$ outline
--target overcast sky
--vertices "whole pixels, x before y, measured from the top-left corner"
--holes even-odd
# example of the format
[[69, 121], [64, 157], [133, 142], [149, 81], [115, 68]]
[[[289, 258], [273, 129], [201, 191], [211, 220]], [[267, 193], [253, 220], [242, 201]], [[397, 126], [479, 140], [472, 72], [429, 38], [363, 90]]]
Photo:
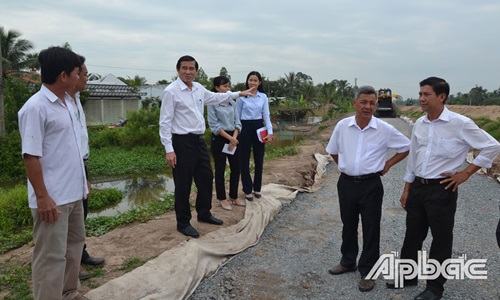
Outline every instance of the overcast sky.
[[152, 85], [161, 79], [171, 80], [176, 74], [175, 65], [179, 57], [186, 54], [194, 56], [209, 77], [218, 76], [221, 67], [226, 67], [234, 83], [244, 82], [249, 71], [256, 70], [271, 80], [276, 80], [291, 72], [301, 72], [311, 76], [315, 84], [342, 78], [354, 86], [356, 77], [358, 86], [368, 84], [376, 88], [388, 87], [405, 98], [418, 97], [418, 82], [429, 76], [440, 76], [450, 83], [452, 94], [469, 92], [476, 84], [490, 91], [500, 88], [500, 0], [420, 0], [416, 1], [380, 0], [340, 1], [336, 0], [276, 1], [269, 0], [233, 1], [87, 0], [1, 0], [0, 5], [0, 24], [5, 30], [16, 29], [22, 33], [21, 37], [34, 43], [36, 52], [53, 45], [70, 44], [75, 52], [86, 56], [89, 71], [103, 75], [110, 73], [123, 77], [141, 75]]

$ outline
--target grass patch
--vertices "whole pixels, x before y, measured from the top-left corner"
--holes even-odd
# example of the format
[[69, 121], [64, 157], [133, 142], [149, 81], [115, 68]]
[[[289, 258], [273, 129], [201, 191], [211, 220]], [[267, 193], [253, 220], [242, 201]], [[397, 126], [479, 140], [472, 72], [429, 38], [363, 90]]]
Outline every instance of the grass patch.
[[86, 228], [87, 236], [100, 236], [119, 226], [132, 223], [136, 221], [145, 222], [152, 219], [156, 216], [163, 214], [174, 209], [174, 195], [164, 195], [162, 200], [124, 212], [112, 217], [106, 216], [101, 216], [94, 218], [86, 219]]
[[123, 199], [124, 193], [118, 189], [114, 188], [106, 188], [104, 189], [93, 189], [89, 195], [88, 201], [88, 207], [90, 211], [96, 210], [115, 204], [119, 202]]
[[123, 266], [118, 269], [121, 270], [122, 270], [126, 272], [129, 272], [145, 264], [149, 259], [143, 259], [145, 260], [138, 258], [134, 258], [126, 260]]
[[7, 300], [29, 300], [33, 299], [29, 283], [31, 279], [31, 265], [23, 266], [13, 266], [8, 263], [0, 262], [0, 291], [9, 291], [9, 293], [2, 299]]
[[118, 147], [108, 147], [92, 150], [92, 153], [87, 165], [90, 177], [95, 176], [114, 176], [136, 174], [154, 171], [166, 170], [168, 166], [165, 162], [165, 151], [163, 147], [152, 147], [144, 146], [142, 147], [137, 147], [129, 150]]
[[296, 155], [300, 153], [300, 149], [298, 147], [294, 146], [281, 147], [277, 147], [272, 144], [268, 144], [268, 146], [266, 146], [265, 155], [265, 160], [270, 160], [283, 157], [286, 156], [291, 156]]

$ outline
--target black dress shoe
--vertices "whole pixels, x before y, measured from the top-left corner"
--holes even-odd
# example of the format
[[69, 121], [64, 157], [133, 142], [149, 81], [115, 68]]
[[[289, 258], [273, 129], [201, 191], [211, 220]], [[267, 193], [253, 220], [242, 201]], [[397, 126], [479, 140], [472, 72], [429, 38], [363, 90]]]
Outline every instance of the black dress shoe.
[[89, 257], [81, 262], [83, 264], [89, 265], [96, 266], [103, 264], [105, 260], [104, 258], [98, 258], [90, 257], [89, 255]]
[[79, 280], [84, 280], [90, 278], [91, 276], [88, 272], [82, 271], [80, 272], [79, 273]]
[[443, 297], [434, 293], [429, 290], [426, 289], [426, 290], [414, 298], [416, 300], [437, 300], [442, 298]]
[[403, 286], [396, 287], [395, 282], [393, 280], [386, 282], [386, 288], [391, 289], [401, 289], [405, 287], [418, 285], [418, 279], [414, 279], [410, 280], [404, 280], [403, 282]]
[[217, 225], [222, 225], [223, 223], [223, 221], [214, 217], [213, 215], [210, 215], [206, 217], [202, 217], [198, 216], [198, 221], [201, 222]]
[[177, 227], [177, 230], [187, 236], [193, 237], [194, 238], [198, 238], [199, 236], [199, 234], [195, 228], [190, 225], [186, 227]]

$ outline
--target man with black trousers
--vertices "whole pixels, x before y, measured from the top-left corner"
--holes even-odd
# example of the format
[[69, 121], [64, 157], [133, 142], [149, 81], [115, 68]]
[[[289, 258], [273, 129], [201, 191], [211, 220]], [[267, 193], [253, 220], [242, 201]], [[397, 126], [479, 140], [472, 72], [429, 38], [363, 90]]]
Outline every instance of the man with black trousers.
[[[79, 123], [81, 138], [81, 152], [84, 163], [86, 179], [88, 190], [90, 193], [91, 187], [88, 179], [87, 162], [90, 152], [88, 141], [88, 134], [85, 115], [80, 98], [80, 92], [85, 90], [88, 78], [88, 70], [85, 63], [86, 58], [80, 55], [81, 64], [80, 69], [79, 78], [74, 88], [67, 92], [72, 99], [77, 122]], [[105, 260], [104, 258], [92, 257], [86, 249], [86, 244], [84, 244], [82, 253], [81, 264], [95, 266], [103, 264]], [[82, 200], [84, 212], [84, 222], [87, 218], [88, 212], [88, 197], [86, 197]], [[79, 279], [82, 280], [90, 278], [90, 274], [80, 267]]]
[[204, 116], [204, 105], [214, 105], [222, 103], [227, 103], [232, 99], [249, 95], [255, 88], [250, 89], [240, 92], [215, 93], [208, 90], [195, 81], [198, 68], [198, 63], [193, 57], [185, 55], [179, 59], [176, 66], [178, 78], [165, 89], [161, 97], [160, 128], [159, 132], [161, 141], [165, 147], [167, 164], [172, 168], [175, 187], [174, 193], [177, 224], [177, 230], [187, 236], [198, 238], [200, 233], [190, 224], [191, 212], [189, 200], [193, 178], [197, 188], [196, 207], [198, 221], [222, 226], [223, 221], [216, 218], [210, 212], [212, 205], [213, 175], [206, 143], [203, 138], [203, 134], [206, 128]]
[[[443, 79], [436, 77], [430, 77], [420, 82], [419, 100], [421, 108], [426, 114], [417, 120], [413, 128], [405, 178], [406, 183], [400, 200], [402, 207], [407, 211], [406, 222], [406, 231], [401, 253], [401, 259], [411, 259], [417, 262], [418, 254], [430, 228], [433, 236], [428, 259], [434, 259], [441, 263], [450, 258], [452, 253], [454, 218], [457, 206], [458, 186], [464, 182], [481, 167], [490, 168], [494, 160], [500, 151], [500, 144], [492, 137], [474, 123], [471, 119], [448, 110], [444, 105], [450, 90], [449, 84]], [[446, 279], [441, 275], [435, 279], [429, 279], [425, 290], [414, 298], [416, 300], [436, 300], [442, 298]], [[471, 147], [481, 152], [466, 169], [460, 170]], [[408, 278], [403, 281], [405, 286], [418, 285], [418, 278]], [[392, 289], [397, 288], [394, 282], [387, 282], [386, 286]]]
[[[357, 114], [339, 121], [334, 130], [325, 151], [330, 154], [336, 163], [341, 174], [337, 184], [341, 219], [343, 224], [341, 252], [342, 256], [340, 263], [329, 270], [332, 275], [336, 275], [359, 270], [361, 277], [358, 287], [360, 291], [367, 292], [373, 289], [376, 281], [365, 278], [375, 264], [379, 257], [380, 227], [382, 203], [384, 191], [380, 176], [386, 174], [390, 168], [402, 160], [408, 155], [410, 140], [391, 125], [373, 116], [377, 105], [377, 95], [375, 89], [370, 86], [361, 86], [356, 92], [355, 97], [352, 102]], [[359, 214], [361, 218], [363, 235], [363, 246], [357, 267], [356, 262], [358, 251], [358, 232]], [[387, 149], [396, 149], [397, 153], [386, 161]]]

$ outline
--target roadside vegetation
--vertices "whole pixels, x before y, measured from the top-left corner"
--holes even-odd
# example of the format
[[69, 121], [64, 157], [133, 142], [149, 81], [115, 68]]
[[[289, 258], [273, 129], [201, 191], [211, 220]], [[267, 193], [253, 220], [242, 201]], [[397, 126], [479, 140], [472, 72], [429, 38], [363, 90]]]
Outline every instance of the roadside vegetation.
[[[482, 117], [478, 118], [471, 118], [479, 127], [488, 133], [497, 140], [500, 140], [500, 118], [497, 118], [497, 120], [492, 120], [489, 118], [485, 117]], [[407, 116], [411, 118], [417, 119], [424, 115], [426, 113], [420, 110], [408, 112], [403, 111], [399, 110], [398, 114]]]
[[[26, 177], [21, 154], [21, 139], [18, 131], [17, 112], [31, 95], [39, 90], [40, 86], [38, 73], [37, 53], [27, 53], [34, 48], [31, 42], [20, 38], [20, 33], [14, 30], [5, 30], [0, 26], [0, 39], [2, 46], [3, 86], [0, 85], [4, 96], [4, 114], [0, 118], [5, 121], [5, 131], [0, 131], [0, 201], [0, 255], [32, 241], [32, 215], [27, 203]], [[168, 167], [165, 161], [165, 151], [158, 137], [159, 98], [144, 98], [141, 110], [128, 113], [126, 126], [118, 128], [109, 128], [105, 126], [89, 127], [89, 141], [91, 155], [87, 165], [91, 182], [96, 179], [119, 177], [126, 177], [131, 175], [166, 171]], [[271, 114], [280, 125], [299, 123], [309, 116], [321, 116], [322, 122], [338, 117], [352, 109], [351, 101], [356, 87], [351, 85], [347, 80], [334, 79], [329, 82], [314, 84], [312, 77], [301, 72], [290, 72], [275, 80], [263, 77], [263, 85], [269, 96]], [[134, 222], [144, 222], [173, 209], [173, 196], [165, 194], [155, 202], [111, 217], [101, 217], [91, 218], [86, 221], [87, 236], [98, 236], [120, 226]], [[31, 269], [30, 265], [14, 265], [8, 262], [0, 262], [0, 297], [7, 299], [31, 299], [31, 290], [29, 285]], [[450, 96], [450, 101], [458, 103], [464, 102], [478, 105], [493, 104], [500, 105], [500, 88], [490, 93], [479, 86], [475, 86], [469, 93]], [[89, 211], [93, 212], [115, 204], [123, 198], [123, 193], [116, 189], [93, 189], [89, 197]], [[266, 146], [265, 160], [270, 160], [285, 156], [297, 155], [299, 150], [297, 146], [279, 147], [271, 143]], [[499, 120], [493, 121], [482, 118], [474, 121], [496, 138], [500, 138]], [[137, 75], [132, 78], [121, 78], [125, 83], [138, 89], [142, 85], [146, 84], [146, 78]], [[211, 78], [200, 68], [196, 80], [211, 89]], [[127, 271], [137, 267], [146, 261], [130, 260], [122, 268]], [[232, 90], [245, 90], [245, 83], [235, 83]], [[99, 276], [101, 269], [91, 267], [92, 276]], [[209, 146], [211, 132], [206, 130], [204, 137]], [[222, 67], [219, 75], [229, 76], [225, 67]], [[87, 92], [82, 92], [82, 104], [86, 101]], [[156, 84], [168, 84], [169, 80], [160, 80]], [[91, 74], [91, 78], [100, 78], [100, 74]], [[408, 103], [414, 104], [413, 99], [407, 99]], [[1, 292], [6, 290], [10, 292], [6, 295]], [[66, 43], [63, 47], [71, 47]]]

